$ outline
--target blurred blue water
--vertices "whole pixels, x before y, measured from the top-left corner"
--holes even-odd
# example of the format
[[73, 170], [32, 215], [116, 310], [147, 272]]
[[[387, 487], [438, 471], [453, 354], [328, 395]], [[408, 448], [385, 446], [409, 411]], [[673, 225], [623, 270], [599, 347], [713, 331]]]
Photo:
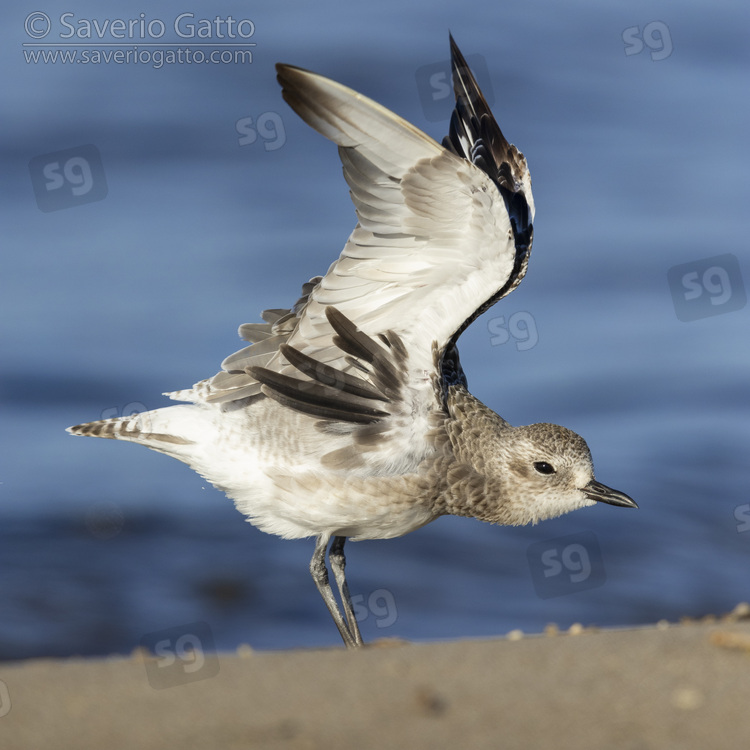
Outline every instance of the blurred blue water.
[[[252, 65], [26, 64], [24, 20], [35, 7], [3, 9], [0, 53], [5, 73], [2, 189], [2, 453], [0, 495], [0, 658], [128, 652], [146, 633], [199, 620], [208, 622], [221, 650], [246, 642], [263, 649], [337, 642], [338, 637], [307, 573], [311, 541], [285, 542], [254, 530], [222, 495], [179, 463], [132, 445], [71, 439], [63, 427], [133, 407], [155, 408], [168, 402], [160, 394], [209, 376], [238, 345], [236, 326], [295, 300], [302, 282], [329, 267], [355, 222], [334, 147], [298, 120], [281, 99], [272, 66], [279, 60], [320, 71], [380, 101], [439, 139], [448, 123], [431, 120], [419, 101], [418, 69], [447, 59], [449, 27], [465, 53], [485, 58], [501, 128], [528, 156], [538, 208], [529, 276], [515, 293], [476, 322], [462, 337], [461, 355], [473, 392], [514, 424], [554, 421], [580, 432], [591, 445], [599, 479], [634, 496], [639, 512], [598, 506], [531, 528], [509, 529], [448, 517], [402, 539], [349, 545], [349, 578], [363, 606], [364, 635], [435, 639], [541, 629], [549, 621], [626, 625], [729, 609], [747, 595], [749, 531], [748, 309], [734, 309], [687, 323], [679, 321], [666, 275], [671, 267], [731, 252], [741, 272], [728, 278], [736, 295], [750, 276], [747, 245], [748, 9], [742, 3], [657, 5], [636, 2], [617, 9], [544, 0], [517, 5], [381, 4], [368, 10], [329, 3], [285, 5], [284, 11], [223, 1], [210, 14], [254, 20]], [[108, 186], [105, 199], [43, 213], [33, 193], [30, 159], [87, 144], [97, 147]], [[534, 582], [554, 567], [527, 558], [530, 545], [571, 538], [563, 567], [568, 583], [549, 599], [539, 596]], [[128, 8], [81, 2], [69, 9], [77, 19], [138, 18]], [[582, 548], [605, 578], [596, 588], [574, 583]], [[173, 19], [186, 8], [165, 1], [148, 18]]]

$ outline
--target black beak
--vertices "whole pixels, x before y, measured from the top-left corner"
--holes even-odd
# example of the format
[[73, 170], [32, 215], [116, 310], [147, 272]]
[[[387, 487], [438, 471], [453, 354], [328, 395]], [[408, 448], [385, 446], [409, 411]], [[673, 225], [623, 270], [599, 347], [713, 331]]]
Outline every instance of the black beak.
[[597, 481], [593, 480], [584, 487], [584, 492], [588, 498], [595, 501], [623, 507], [638, 508], [636, 502], [627, 495], [611, 488]]

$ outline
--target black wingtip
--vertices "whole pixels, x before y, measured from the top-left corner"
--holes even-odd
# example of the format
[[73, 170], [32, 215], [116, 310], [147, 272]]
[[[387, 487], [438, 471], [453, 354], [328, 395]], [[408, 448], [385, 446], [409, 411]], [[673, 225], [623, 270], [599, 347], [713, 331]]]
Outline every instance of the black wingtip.
[[301, 67], [283, 63], [275, 63], [276, 74], [277, 81], [282, 88], [282, 95], [299, 87], [303, 82], [305, 76], [314, 75], [318, 75], [311, 71]]
[[484, 104], [487, 113], [491, 113], [472, 71], [451, 33], [449, 31], [449, 35], [451, 54], [451, 64], [454, 89], [458, 102], [459, 96], [472, 92], [468, 100], [473, 101], [478, 98]]
[[468, 68], [466, 61], [452, 34], [449, 31], [449, 37], [451, 53], [452, 63], [453, 67], [460, 66]]

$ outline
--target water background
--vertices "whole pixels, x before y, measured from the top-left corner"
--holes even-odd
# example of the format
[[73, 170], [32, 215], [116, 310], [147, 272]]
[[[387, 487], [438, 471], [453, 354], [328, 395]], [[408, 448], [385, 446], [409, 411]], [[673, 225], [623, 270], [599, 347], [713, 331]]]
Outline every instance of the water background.
[[[750, 560], [749, 308], [740, 306], [750, 271], [748, 252], [749, 7], [740, 1], [710, 4], [550, 2], [378, 3], [367, 8], [343, 3], [212, 3], [210, 13], [166, 1], [153, 8], [76, 1], [68, 10], [75, 28], [82, 19], [161, 19], [172, 42], [171, 24], [181, 12], [253, 20], [253, 64], [29, 64], [24, 59], [24, 19], [39, 8], [22, 2], [1, 10], [3, 90], [1, 257], [0, 659], [130, 652], [149, 632], [206, 621], [220, 651], [245, 643], [263, 649], [337, 644], [339, 638], [307, 572], [313, 541], [282, 541], [251, 528], [225, 497], [180, 463], [135, 445], [69, 438], [65, 426], [131, 410], [168, 405], [162, 393], [210, 376], [239, 345], [237, 325], [258, 320], [261, 309], [289, 306], [307, 278], [326, 270], [355, 224], [335, 148], [300, 121], [282, 101], [272, 65], [279, 60], [316, 70], [369, 95], [439, 139], [446, 133], [449, 104], [441, 121], [424, 105], [426, 69], [448, 59], [448, 28], [466, 54], [486, 64], [493, 108], [506, 135], [528, 155], [538, 213], [529, 275], [518, 290], [472, 325], [461, 338], [461, 356], [473, 392], [513, 424], [553, 421], [582, 433], [592, 449], [598, 478], [636, 498], [640, 511], [598, 506], [535, 527], [504, 528], [448, 517], [401, 539], [348, 544], [348, 574], [366, 640], [384, 636], [429, 640], [541, 630], [548, 622], [625, 626], [725, 611], [747, 597]], [[107, 197], [42, 212], [33, 189], [31, 159], [90, 144], [99, 149]], [[688, 264], [676, 280], [694, 271], [706, 308], [686, 305], [687, 287], [677, 289], [678, 305], [696, 320], [679, 320], [668, 278], [669, 269]], [[47, 41], [93, 43], [98, 39], [67, 39], [55, 8]]]

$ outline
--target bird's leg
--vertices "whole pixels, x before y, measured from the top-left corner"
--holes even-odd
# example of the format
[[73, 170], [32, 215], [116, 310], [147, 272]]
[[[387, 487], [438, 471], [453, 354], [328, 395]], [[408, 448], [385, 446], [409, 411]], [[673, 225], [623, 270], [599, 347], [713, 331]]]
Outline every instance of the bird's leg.
[[314, 581], [332, 617], [347, 648], [353, 648], [357, 645], [339, 609], [329, 583], [328, 573], [325, 563], [325, 557], [329, 536], [323, 534], [317, 537], [314, 553], [310, 565], [310, 571]]
[[348, 623], [349, 631], [353, 638], [356, 646], [363, 646], [363, 641], [354, 612], [350, 594], [345, 576], [345, 566], [346, 562], [343, 549], [346, 538], [342, 536], [335, 536], [330, 548], [329, 559], [331, 566], [338, 588], [346, 617]]

